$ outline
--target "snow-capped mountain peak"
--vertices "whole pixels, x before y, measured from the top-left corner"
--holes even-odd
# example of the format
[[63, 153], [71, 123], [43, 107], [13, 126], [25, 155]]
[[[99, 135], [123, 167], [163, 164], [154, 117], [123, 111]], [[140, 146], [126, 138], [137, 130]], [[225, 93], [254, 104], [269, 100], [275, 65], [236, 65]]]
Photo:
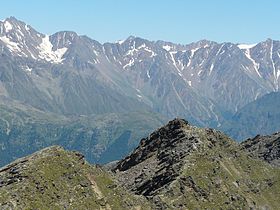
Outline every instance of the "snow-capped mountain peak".
[[49, 36], [44, 35], [38, 32], [23, 22], [18, 20], [14, 16], [6, 19], [2, 22], [0, 22], [0, 45], [3, 45], [2, 50], [6, 49], [10, 53], [14, 56], [24, 57], [37, 60], [44, 60], [48, 62], [59, 63], [63, 61], [62, 57], [67, 50], [65, 47], [57, 48], [53, 51], [53, 46], [50, 41]]

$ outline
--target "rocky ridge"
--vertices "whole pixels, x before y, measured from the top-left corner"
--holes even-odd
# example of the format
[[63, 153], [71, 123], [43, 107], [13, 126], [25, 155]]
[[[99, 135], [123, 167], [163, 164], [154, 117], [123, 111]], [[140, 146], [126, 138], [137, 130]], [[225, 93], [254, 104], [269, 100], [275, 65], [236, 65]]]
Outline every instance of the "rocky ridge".
[[221, 132], [211, 129], [204, 129], [191, 126], [186, 120], [175, 119], [153, 133], [148, 137], [141, 140], [140, 145], [127, 157], [117, 163], [113, 170], [114, 170], [118, 180], [128, 189], [136, 194], [145, 196], [160, 209], [206, 209], [210, 208], [233, 209], [257, 209], [261, 208], [276, 209], [280, 195], [278, 191], [280, 184], [278, 180], [280, 174], [280, 170], [271, 166], [257, 158], [250, 157], [248, 154], [240, 149], [240, 145], [232, 140]]
[[268, 93], [279, 91], [280, 78], [279, 61], [280, 41], [268, 39], [255, 45], [249, 45], [234, 43], [221, 43], [205, 40], [183, 45], [164, 41], [152, 41], [137, 37], [131, 36], [120, 42], [102, 44], [86, 36], [69, 31], [61, 31], [49, 36], [38, 32], [30, 26], [12, 17], [0, 21], [0, 46], [2, 75], [0, 79], [1, 89], [0, 94], [13, 99], [30, 103], [34, 107], [57, 113], [70, 114], [96, 114], [112, 112], [122, 112], [127, 110], [144, 109], [160, 113], [171, 118], [175, 116], [186, 117], [194, 124], [202, 126], [220, 127], [228, 117], [247, 104]]
[[269, 137], [257, 137], [240, 144], [232, 140], [221, 132], [208, 128], [200, 128], [190, 125], [187, 121], [180, 119], [174, 119], [164, 126], [151, 133], [148, 137], [141, 140], [139, 146], [128, 156], [122, 160], [101, 167], [96, 165], [91, 166], [84, 159], [83, 155], [77, 152], [68, 152], [57, 146], [50, 147], [18, 160], [0, 169], [0, 208], [5, 209], [39, 209], [43, 208], [90, 209], [211, 209], [278, 209], [280, 196], [280, 169], [273, 160], [277, 160], [279, 149], [279, 132]]
[[0, 208], [3, 209], [98, 209], [102, 210], [121, 209], [151, 209], [149, 204], [144, 198], [126, 193], [125, 190], [114, 182], [112, 177], [98, 166], [91, 166], [85, 161], [83, 155], [77, 152], [68, 152], [57, 146], [53, 146], [42, 150], [24, 158], [18, 160], [0, 169]]
[[254, 157], [257, 157], [273, 165], [273, 166], [280, 167], [280, 132], [278, 132], [271, 135], [268, 135], [264, 136], [258, 135], [255, 137], [247, 140], [241, 143], [242, 149], [246, 151], [251, 155]]

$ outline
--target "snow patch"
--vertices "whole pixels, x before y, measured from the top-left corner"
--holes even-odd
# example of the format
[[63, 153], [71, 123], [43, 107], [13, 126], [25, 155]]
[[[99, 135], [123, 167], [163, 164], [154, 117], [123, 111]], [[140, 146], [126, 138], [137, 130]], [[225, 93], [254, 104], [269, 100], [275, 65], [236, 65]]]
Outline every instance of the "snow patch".
[[192, 87], [192, 81], [187, 81], [189, 86]]
[[277, 73], [276, 77], [277, 75], [277, 81], [280, 76], [280, 70], [278, 68]]
[[260, 92], [257, 92], [255, 96], [254, 100], [257, 100], [260, 94]]
[[69, 48], [63, 47], [65, 48], [60, 48], [55, 51], [54, 52], [54, 53], [58, 59], [58, 62], [62, 62], [60, 61], [64, 59], [61, 59], [68, 49]]
[[29, 26], [25, 24], [25, 30], [29, 31], [30, 30]]
[[63, 55], [65, 54], [68, 49], [66, 47], [58, 49], [55, 51], [52, 50], [53, 45], [52, 44], [49, 40], [49, 36], [46, 35], [43, 39], [42, 37], [42, 42], [39, 46], [39, 57], [44, 60], [51, 62], [57, 63], [61, 63], [64, 59], [62, 59]]
[[121, 45], [122, 44], [126, 41], [124, 40], [119, 40], [117, 41], [116, 42], [116, 43]]
[[210, 76], [212, 72], [214, 67], [214, 66], [213, 62], [210, 67], [210, 71], [209, 74]]
[[135, 42], [134, 42], [133, 46], [130, 47], [130, 51], [129, 49], [126, 54], [125, 55], [125, 56], [132, 55], [133, 57], [134, 52], [138, 51], [139, 50], [135, 48]]
[[6, 32], [8, 32], [12, 30], [13, 28], [13, 26], [10, 22], [6, 21], [5, 20], [4, 25]]
[[241, 44], [237, 45], [238, 48], [242, 50], [245, 49], [250, 49], [256, 46], [258, 44]]
[[178, 60], [179, 64], [180, 68], [181, 66], [181, 71], [185, 70], [184, 69], [184, 65], [182, 61], [180, 60]]
[[32, 71], [32, 67], [31, 69], [30, 67], [26, 65], [27, 66], [22, 66], [22, 69], [28, 72], [31, 72]]
[[[216, 55], [217, 57], [219, 55], [221, 51], [224, 46], [224, 44], [223, 43], [217, 52]], [[221, 54], [225, 53], [224, 52], [224, 49], [223, 52]]]
[[279, 89], [279, 87], [278, 80], [277, 82], [279, 76], [278, 73], [279, 70], [276, 71], [275, 62], [274, 64], [273, 57], [273, 40], [271, 40], [270, 56], [271, 61], [272, 63], [273, 71], [274, 79], [274, 83], [276, 87], [276, 91], [280, 90]]
[[144, 48], [144, 50], [150, 53], [151, 53], [150, 57], [153, 57], [157, 55], [155, 52], [148, 48]]
[[148, 78], [151, 78], [149, 70], [148, 69], [146, 73]]
[[250, 52], [250, 48], [247, 48], [245, 51], [245, 55], [253, 64], [255, 70], [259, 77], [262, 78], [261, 73], [260, 75], [259, 68], [260, 64], [259, 64], [251, 57]]
[[272, 61], [273, 73], [276, 78], [276, 70], [275, 65], [273, 59], [273, 41], [271, 41], [270, 55], [271, 63]]
[[129, 62], [128, 64], [127, 62], [127, 64], [123, 66], [123, 69], [127, 68], [129, 65], [131, 67], [134, 63], [134, 59], [132, 58]]
[[165, 46], [161, 47], [167, 51], [169, 51], [173, 48], [172, 47], [168, 45], [163, 45]]
[[4, 42], [11, 52], [16, 52], [14, 51], [18, 52], [21, 52], [21, 50], [18, 45], [18, 43], [16, 43], [10, 40], [8, 37], [4, 36], [2, 37], [0, 37], [0, 39], [3, 43]]
[[176, 62], [174, 56], [177, 52], [178, 51], [171, 51], [173, 52], [169, 52], [170, 56], [171, 56], [172, 62], [174, 66], [178, 71], [179, 72], [181, 72], [181, 70], [177, 67]]
[[146, 47], [145, 43], [141, 45], [136, 49], [141, 49]]
[[188, 68], [190, 66], [191, 62], [192, 59], [195, 53], [199, 48], [193, 48], [195, 49], [191, 49], [191, 54], [189, 58], [189, 60], [187, 66]]

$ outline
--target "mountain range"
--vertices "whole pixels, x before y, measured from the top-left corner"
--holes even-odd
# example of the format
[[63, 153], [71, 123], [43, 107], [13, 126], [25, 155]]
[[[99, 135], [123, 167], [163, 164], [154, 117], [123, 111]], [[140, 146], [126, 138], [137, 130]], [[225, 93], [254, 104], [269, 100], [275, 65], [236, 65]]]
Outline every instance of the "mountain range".
[[102, 166], [98, 165], [91, 165], [85, 161], [84, 156], [77, 152], [65, 151], [62, 147], [54, 146], [46, 148], [31, 155], [17, 160], [5, 166], [0, 169], [0, 209], [107, 209], [133, 209], [137, 210], [156, 209], [260, 209], [275, 210], [279, 208], [280, 193], [279, 142], [279, 133], [268, 136], [259, 136], [239, 144], [221, 132], [210, 128], [200, 128], [193, 126], [183, 119], [174, 119], [156, 130], [141, 140], [138, 146], [131, 154], [119, 161]]
[[[7, 163], [14, 159], [55, 143], [65, 146], [70, 145], [67, 149], [75, 149], [85, 153], [89, 160], [96, 161], [106, 160], [104, 155], [115, 142], [134, 132], [135, 124], [130, 122], [124, 126], [119, 123], [117, 127], [111, 128], [110, 120], [103, 123], [105, 132], [103, 136], [95, 132], [98, 124], [95, 118], [116, 115], [120, 118], [129, 116], [136, 122], [135, 112], [138, 119], [145, 119], [142, 125], [143, 129], [138, 132], [137, 137], [144, 136], [170, 118], [181, 117], [198, 126], [211, 127], [221, 129], [238, 141], [260, 133], [267, 134], [279, 130], [279, 118], [273, 118], [273, 122], [277, 121], [274, 127], [260, 125], [247, 127], [247, 120], [255, 116], [257, 122], [268, 124], [272, 123], [270, 115], [262, 115], [263, 110], [257, 109], [245, 118], [242, 112], [248, 106], [257, 107], [258, 100], [267, 100], [273, 110], [277, 110], [278, 104], [274, 99], [278, 94], [270, 94], [279, 91], [280, 79], [280, 42], [271, 39], [252, 45], [229, 43], [220, 43], [204, 40], [185, 45], [162, 41], [151, 41], [130, 35], [126, 40], [102, 44], [86, 36], [69, 31], [63, 31], [50, 35], [46, 35], [37, 31], [29, 25], [11, 16], [0, 23], [0, 99], [2, 112], [10, 114], [1, 116], [1, 135], [5, 137], [0, 140], [1, 149], [6, 158], [2, 164]], [[52, 132], [59, 136], [64, 131], [53, 131], [64, 127], [71, 136], [59, 142], [54, 135], [48, 139], [37, 137], [46, 128], [53, 127]], [[105, 161], [110, 161], [127, 153], [137, 144], [137, 138], [132, 137], [129, 141], [124, 142], [124, 151]], [[87, 123], [79, 123], [78, 130], [88, 130], [89, 135], [78, 135], [72, 125], [85, 119]], [[17, 123], [18, 115], [22, 120], [20, 132], [13, 125]], [[39, 113], [44, 120], [39, 124], [32, 119], [39, 117], [34, 113]], [[82, 138], [87, 143], [88, 147], [83, 147], [80, 142]], [[238, 129], [240, 125], [237, 120], [243, 120], [242, 131]], [[157, 122], [149, 120], [149, 116], [156, 116]], [[34, 142], [33, 146], [28, 146], [27, 141]], [[58, 120], [61, 126], [56, 125], [54, 120]], [[69, 143], [69, 139], [73, 139], [73, 143]], [[96, 142], [106, 142], [101, 145]], [[59, 121], [63, 117], [66, 121]]]

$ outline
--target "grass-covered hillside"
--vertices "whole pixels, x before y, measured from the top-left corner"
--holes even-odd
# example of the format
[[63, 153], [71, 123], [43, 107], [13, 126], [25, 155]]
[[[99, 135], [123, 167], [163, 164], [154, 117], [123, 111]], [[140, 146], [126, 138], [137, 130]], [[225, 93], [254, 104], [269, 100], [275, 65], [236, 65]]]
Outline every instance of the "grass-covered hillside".
[[115, 182], [111, 175], [103, 170], [99, 167], [90, 165], [86, 162], [81, 154], [76, 152], [68, 152], [57, 146], [53, 146], [40, 151], [25, 158], [20, 159], [0, 169], [0, 209], [76, 209], [102, 209], [106, 210], [117, 209], [133, 209], [138, 210], [143, 209], [152, 209], [146, 200], [142, 197], [129, 194]]

